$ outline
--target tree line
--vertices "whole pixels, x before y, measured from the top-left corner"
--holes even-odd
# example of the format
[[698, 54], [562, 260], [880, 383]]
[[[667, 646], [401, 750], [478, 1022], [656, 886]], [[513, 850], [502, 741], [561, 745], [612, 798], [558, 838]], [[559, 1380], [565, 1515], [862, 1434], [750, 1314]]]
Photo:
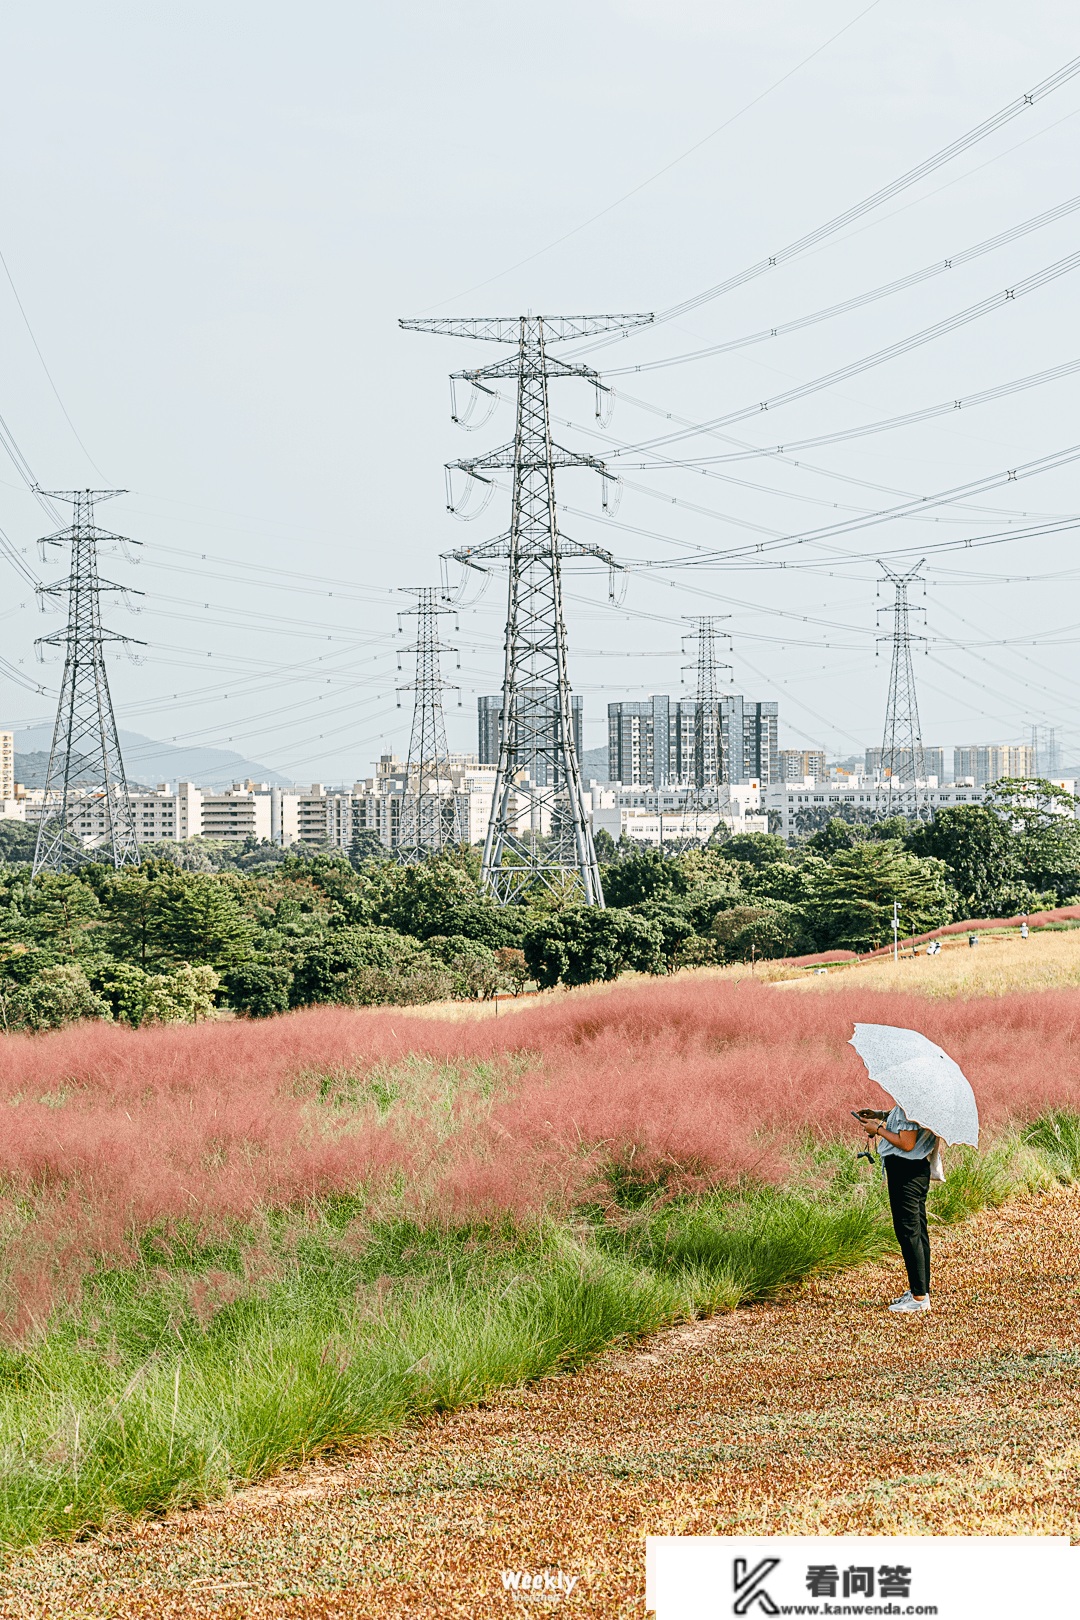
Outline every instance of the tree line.
[[254, 1017], [326, 1001], [359, 1006], [490, 996], [495, 990], [610, 980], [626, 969], [661, 975], [685, 966], [782, 957], [840, 948], [865, 951], [889, 942], [895, 902], [903, 935], [918, 934], [957, 919], [1021, 914], [1067, 904], [1080, 897], [1080, 830], [1072, 797], [1048, 782], [995, 783], [985, 803], [945, 808], [930, 821], [887, 820], [868, 825], [838, 817], [790, 845], [773, 834], [743, 834], [690, 854], [676, 855], [608, 842], [601, 871], [607, 910], [585, 908], [557, 895], [533, 896], [530, 903], [501, 909], [480, 891], [478, 851], [465, 845], [413, 866], [399, 866], [369, 842], [345, 856], [317, 850], [285, 851], [269, 846], [158, 845], [134, 871], [90, 862], [74, 874], [31, 874], [26, 828], [0, 828], [0, 1028], [41, 1029], [92, 1016], [132, 1024], [199, 1020], [225, 1008]]

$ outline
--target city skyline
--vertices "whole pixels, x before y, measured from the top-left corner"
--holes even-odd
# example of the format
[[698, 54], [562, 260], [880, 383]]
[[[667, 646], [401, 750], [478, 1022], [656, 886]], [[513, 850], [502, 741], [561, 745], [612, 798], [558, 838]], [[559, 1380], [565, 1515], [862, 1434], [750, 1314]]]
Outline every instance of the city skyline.
[[[1064, 270], [1021, 292], [1070, 253], [1080, 85], [1071, 81], [859, 222], [715, 299], [702, 294], [859, 203], [1052, 75], [1073, 49], [1071, 13], [1041, 0], [1019, 20], [1005, 3], [854, 13], [835, 1], [738, 19], [690, 4], [614, 40], [597, 15], [555, 10], [582, 38], [544, 154], [511, 157], [459, 114], [459, 68], [498, 84], [503, 51], [528, 40], [515, 14], [496, 40], [422, 7], [422, 27], [390, 12], [366, 28], [340, 4], [317, 5], [304, 31], [241, 0], [204, 50], [202, 29], [156, 13], [99, 19], [62, 0], [44, 53], [34, 17], [15, 19], [9, 49], [25, 63], [0, 114], [27, 157], [12, 179], [3, 251], [13, 284], [0, 292], [0, 332], [7, 360], [2, 415], [41, 487], [128, 485], [109, 522], [142, 545], [107, 562], [138, 614], [111, 617], [146, 645], [143, 664], [109, 663], [121, 728], [266, 761], [290, 780], [345, 780], [403, 737], [394, 700], [397, 587], [438, 580], [440, 557], [506, 527], [506, 489], [444, 492], [444, 465], [506, 439], [512, 403], [458, 385], [454, 422], [444, 407], [447, 373], [474, 362], [465, 341], [413, 342], [397, 331], [397, 316], [453, 307], [459, 293], [497, 312], [541, 307], [685, 310], [587, 357], [616, 392], [598, 402], [586, 384], [565, 385], [566, 438], [611, 463], [607, 500], [573, 467], [559, 474], [560, 523], [574, 538], [612, 550], [622, 569], [565, 569], [570, 687], [584, 702], [584, 751], [604, 745], [606, 701], [686, 697], [679, 640], [686, 612], [727, 613], [733, 688], [780, 705], [780, 747], [853, 757], [880, 743], [888, 673], [874, 646], [879, 556], [905, 566], [927, 552], [928, 649], [915, 660], [924, 736], [937, 742], [1029, 743], [1031, 726], [1054, 729], [1065, 769], [1080, 749], [1071, 695], [1072, 634], [1057, 605], [1072, 565], [1068, 531], [1007, 539], [1076, 507], [1070, 464], [1009, 476], [1065, 447], [1072, 357], [1062, 343], [1074, 295]], [[58, 665], [35, 665], [35, 583], [63, 572], [37, 564], [33, 542], [56, 526], [11, 466], [0, 490], [7, 595], [0, 716], [17, 729], [54, 720]], [[469, 743], [475, 697], [498, 689], [506, 583], [452, 567], [446, 581], [460, 608], [462, 707], [446, 714], [450, 748]], [[1018, 287], [1022, 295], [888, 361], [782, 405], [781, 397]], [[611, 137], [583, 63], [602, 48], [622, 89]], [[54, 253], [49, 226], [60, 217], [80, 236], [78, 260]], [[878, 432], [865, 430], [960, 399], [963, 411]], [[690, 435], [684, 425], [756, 411], [769, 399], [769, 416]], [[905, 504], [982, 481], [992, 488], [905, 514]], [[585, 176], [598, 141], [608, 155], [602, 196]], [[534, 208], [520, 210], [510, 175], [533, 186]], [[524, 49], [525, 90], [538, 91], [540, 68]], [[999, 532], [989, 550], [940, 550]], [[473, 221], [458, 195], [489, 199]], [[409, 66], [373, 77], [375, 60]]]

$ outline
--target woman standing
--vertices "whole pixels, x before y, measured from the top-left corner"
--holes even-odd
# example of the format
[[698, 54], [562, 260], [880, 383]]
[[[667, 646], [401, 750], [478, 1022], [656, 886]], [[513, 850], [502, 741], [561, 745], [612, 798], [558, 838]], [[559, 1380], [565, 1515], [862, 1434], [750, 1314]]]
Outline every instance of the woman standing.
[[907, 1271], [909, 1290], [887, 1307], [894, 1313], [929, 1312], [930, 1256], [926, 1204], [930, 1181], [931, 1159], [937, 1147], [936, 1134], [909, 1120], [901, 1107], [896, 1104], [890, 1112], [866, 1109], [857, 1111], [869, 1138], [877, 1140], [887, 1184], [894, 1230]]

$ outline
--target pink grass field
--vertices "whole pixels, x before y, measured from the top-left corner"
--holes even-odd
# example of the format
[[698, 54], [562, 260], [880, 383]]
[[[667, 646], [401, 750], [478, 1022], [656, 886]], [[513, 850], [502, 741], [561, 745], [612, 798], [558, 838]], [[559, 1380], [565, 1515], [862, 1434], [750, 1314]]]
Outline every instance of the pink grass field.
[[[696, 1180], [783, 1179], [806, 1132], [855, 1139], [848, 1109], [883, 1101], [848, 1042], [854, 1021], [886, 1022], [921, 1030], [956, 1058], [973, 1084], [987, 1132], [1055, 1107], [1079, 1108], [1080, 990], [1058, 990], [949, 1001], [852, 989], [821, 997], [789, 997], [752, 982], [689, 979], [643, 982], [560, 997], [499, 1020], [444, 1022], [392, 1010], [310, 1009], [267, 1020], [133, 1030], [95, 1022], [48, 1035], [0, 1037], [0, 1217], [5, 1235], [0, 1283], [0, 1321], [9, 1335], [22, 1333], [61, 1297], [73, 1297], [88, 1269], [101, 1259], [125, 1260], [138, 1233], [190, 1224], [209, 1237], [232, 1221], [366, 1184], [377, 1196], [391, 1173], [404, 1174], [408, 1208], [421, 1217], [452, 1219], [565, 1211], [617, 1161]], [[318, 1101], [314, 1075], [384, 1073], [412, 1057], [455, 1066], [463, 1076], [448, 1129], [425, 1104], [423, 1075], [384, 1118], [367, 1102], [330, 1108]], [[480, 1061], [504, 1073], [487, 1103], [469, 1077]]]

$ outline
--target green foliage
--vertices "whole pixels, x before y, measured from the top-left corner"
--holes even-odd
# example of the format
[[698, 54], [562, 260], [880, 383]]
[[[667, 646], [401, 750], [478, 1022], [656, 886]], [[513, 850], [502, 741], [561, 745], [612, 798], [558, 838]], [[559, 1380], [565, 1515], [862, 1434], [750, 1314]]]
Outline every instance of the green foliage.
[[841, 818], [834, 816], [807, 839], [807, 848], [814, 853], [826, 858], [841, 850], [850, 850], [864, 835], [861, 830], [857, 832], [852, 824]]
[[369, 861], [382, 861], [389, 858], [389, 853], [376, 832], [369, 829], [356, 829], [349, 850], [350, 863], [359, 870]]
[[893, 904], [898, 902], [901, 932], [920, 933], [947, 923], [952, 916], [955, 897], [948, 884], [945, 863], [934, 859], [919, 859], [892, 842], [861, 841], [849, 849], [841, 849], [814, 871], [808, 916], [819, 938], [831, 946], [855, 949], [876, 948], [890, 940]]
[[625, 907], [647, 901], [684, 894], [689, 887], [689, 882], [678, 861], [663, 857], [658, 851], [646, 849], [626, 856], [606, 866], [601, 878], [606, 906]]
[[0, 865], [7, 863], [12, 865], [31, 864], [35, 855], [37, 832], [36, 827], [14, 819], [3, 818], [0, 822]]
[[288, 964], [268, 958], [253, 957], [224, 972], [224, 984], [231, 1006], [237, 1011], [257, 1017], [265, 1017], [288, 1009], [291, 1004], [291, 992], [294, 980], [293, 970]]
[[626, 968], [652, 974], [663, 970], [663, 934], [658, 925], [626, 910], [572, 909], [535, 925], [525, 936], [524, 951], [530, 974], [542, 988], [561, 982], [574, 985], [613, 979]]
[[767, 901], [757, 905], [734, 907], [718, 914], [710, 931], [722, 960], [731, 961], [778, 958], [811, 952], [816, 949], [816, 941], [809, 931], [800, 907], [779, 901]]
[[95, 992], [81, 967], [73, 961], [43, 968], [29, 983], [19, 985], [8, 993], [0, 986], [0, 1009], [6, 1028], [36, 1031], [57, 1028], [84, 1019], [108, 1019], [112, 1016], [108, 1003]]
[[593, 836], [594, 846], [599, 864], [607, 864], [616, 858], [616, 844], [610, 833], [606, 829], [600, 828], [595, 831]]
[[[880, 1178], [851, 1175], [851, 1152], [823, 1148], [799, 1183], [783, 1188], [752, 1184], [669, 1200], [661, 1184], [617, 1183], [620, 1209], [580, 1209], [572, 1223], [541, 1222], [529, 1230], [370, 1218], [362, 1189], [234, 1228], [210, 1247], [180, 1233], [166, 1244], [145, 1232], [136, 1263], [98, 1272], [77, 1298], [0, 1357], [0, 1445], [5, 1459], [5, 1487], [0, 1499], [0, 1543], [6, 1550], [47, 1539], [69, 1542], [124, 1522], [207, 1501], [281, 1469], [441, 1412], [482, 1404], [502, 1389], [575, 1368], [610, 1344], [701, 1315], [791, 1294], [808, 1280], [873, 1261], [895, 1249]], [[934, 1219], [957, 1219], [1039, 1180], [1041, 1155], [1067, 1135], [1080, 1142], [1080, 1119], [1057, 1114], [1028, 1128], [1029, 1163], [1008, 1138], [991, 1150], [989, 1170], [980, 1177], [975, 1154], [950, 1154], [949, 1183], [931, 1193]]]
[[421, 942], [387, 928], [343, 927], [321, 937], [300, 953], [293, 964], [292, 1005], [326, 1002], [350, 1005], [409, 1004], [450, 998], [453, 988], [452, 974], [438, 958], [427, 951]]
[[778, 835], [756, 832], [732, 835], [723, 846], [724, 859], [746, 863], [754, 868], [767, 868], [791, 863], [791, 853], [783, 838]]
[[1041, 826], [1036, 816], [1011, 825], [1000, 807], [978, 804], [948, 807], [938, 812], [934, 820], [915, 829], [906, 841], [912, 854], [942, 860], [959, 897], [958, 914], [963, 917], [1011, 916], [1059, 904], [1058, 889], [1068, 890], [1074, 876], [1068, 868], [1055, 879], [1047, 867], [1055, 848], [1067, 855], [1079, 829], [1074, 821], [1061, 829]]
[[252, 953], [255, 932], [242, 908], [236, 880], [200, 874], [186, 874], [181, 881], [167, 880], [163, 883], [155, 920], [158, 949], [161, 958], [177, 962], [194, 960], [223, 970]]
[[101, 987], [116, 1019], [136, 1027], [147, 1024], [194, 1023], [213, 1015], [219, 979], [213, 968], [204, 965], [196, 967], [186, 962], [166, 973], [150, 973], [132, 964], [116, 962], [105, 968], [100, 975]]
[[457, 935], [448, 937], [435, 936], [426, 941], [426, 950], [449, 969], [452, 976], [452, 995], [455, 1000], [488, 999], [499, 987], [501, 975], [495, 950], [465, 936]]
[[1056, 1179], [1067, 1184], [1080, 1180], [1080, 1116], [1061, 1110], [1044, 1116], [1027, 1127], [1022, 1134], [1025, 1144], [1038, 1151], [1045, 1160]]

